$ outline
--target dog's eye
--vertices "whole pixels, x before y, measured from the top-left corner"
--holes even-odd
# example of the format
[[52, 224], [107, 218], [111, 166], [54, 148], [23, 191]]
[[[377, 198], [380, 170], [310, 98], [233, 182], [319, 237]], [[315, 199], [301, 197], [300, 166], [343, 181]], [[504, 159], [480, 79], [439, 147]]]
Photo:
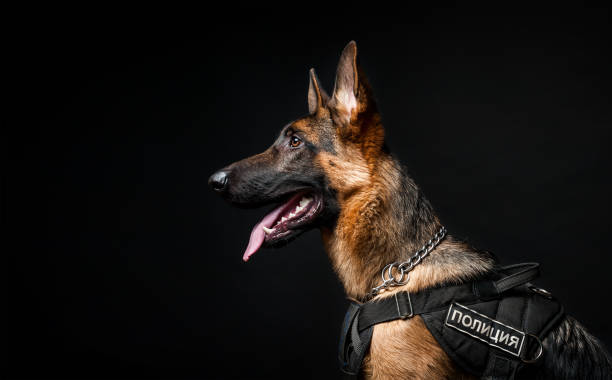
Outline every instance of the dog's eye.
[[301, 139], [300, 139], [296, 136], [292, 136], [290, 139], [290, 143], [289, 141], [290, 146], [294, 148], [300, 146], [302, 143]]

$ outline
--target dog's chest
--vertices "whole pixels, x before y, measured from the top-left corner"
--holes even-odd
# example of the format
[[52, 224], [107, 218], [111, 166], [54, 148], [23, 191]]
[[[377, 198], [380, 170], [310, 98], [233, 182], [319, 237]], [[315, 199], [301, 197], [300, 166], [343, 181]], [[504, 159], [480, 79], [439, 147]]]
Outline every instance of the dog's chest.
[[363, 369], [364, 377], [370, 379], [389, 379], [393, 378], [412, 379], [430, 379], [434, 378], [471, 379], [475, 378], [464, 373], [455, 366], [427, 329], [421, 318], [417, 316], [408, 320], [399, 320], [377, 325], [374, 328], [369, 354], [364, 358]]

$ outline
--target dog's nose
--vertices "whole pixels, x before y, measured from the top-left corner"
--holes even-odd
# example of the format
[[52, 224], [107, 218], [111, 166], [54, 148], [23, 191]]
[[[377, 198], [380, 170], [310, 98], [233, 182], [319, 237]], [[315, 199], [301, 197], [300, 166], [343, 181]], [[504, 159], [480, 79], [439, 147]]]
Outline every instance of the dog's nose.
[[220, 193], [224, 192], [227, 188], [228, 182], [228, 173], [225, 171], [221, 170], [216, 172], [209, 178], [208, 183], [212, 188], [215, 191]]

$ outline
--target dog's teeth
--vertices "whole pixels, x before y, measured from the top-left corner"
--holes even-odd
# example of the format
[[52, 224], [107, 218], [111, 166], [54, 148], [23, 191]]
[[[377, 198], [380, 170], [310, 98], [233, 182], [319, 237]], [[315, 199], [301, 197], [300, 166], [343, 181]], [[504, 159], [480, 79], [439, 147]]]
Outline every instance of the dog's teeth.
[[266, 226], [262, 226], [262, 228], [266, 234], [269, 234], [273, 232], [275, 230], [265, 227]]
[[290, 214], [289, 212], [289, 218], [291, 218], [295, 217], [295, 214], [291, 212]]
[[281, 219], [281, 222], [283, 222], [287, 220], [287, 218], [283, 216]]
[[307, 198], [305, 197], [300, 200], [299, 206], [303, 207], [302, 208], [309, 204], [311, 202], [311, 198]]
[[302, 210], [303, 208], [302, 206], [298, 206], [295, 208], [295, 212], [298, 212]]

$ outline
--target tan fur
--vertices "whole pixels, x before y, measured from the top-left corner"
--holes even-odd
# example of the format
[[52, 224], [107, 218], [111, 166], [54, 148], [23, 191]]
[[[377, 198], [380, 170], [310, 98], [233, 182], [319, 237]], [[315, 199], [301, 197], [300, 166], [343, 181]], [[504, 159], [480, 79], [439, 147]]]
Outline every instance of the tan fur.
[[[397, 174], [391, 161], [382, 161], [379, 168], [370, 173], [370, 183], [356, 190], [352, 188], [351, 195], [339, 194], [341, 202], [341, 211], [335, 230], [323, 230], [324, 244], [337, 274], [340, 278], [349, 297], [362, 300], [372, 287], [380, 283], [380, 270], [388, 263], [381, 254], [398, 251], [397, 232], [390, 221], [388, 200], [392, 191], [398, 191], [394, 186]], [[410, 320], [375, 325], [370, 355], [364, 363], [364, 374], [370, 378], [459, 378], [450, 360], [417, 316]], [[447, 238], [424, 261], [411, 272], [409, 284], [382, 293], [379, 297], [386, 297], [403, 290], [414, 292], [444, 282], [457, 282], [491, 268], [492, 263], [473, 255], [467, 257], [461, 265], [457, 265], [456, 259], [446, 260], [459, 251], [469, 251], [470, 247]], [[389, 337], [393, 337], [392, 344], [388, 344]]]
[[[368, 165], [362, 151], [337, 146], [337, 155], [319, 154], [319, 162], [333, 182], [332, 186], [338, 190], [338, 201], [342, 207], [335, 230], [323, 230], [323, 241], [334, 268], [341, 280], [348, 296], [357, 299], [363, 299], [373, 286], [380, 282], [380, 271], [388, 262], [389, 253], [397, 253], [400, 242], [396, 240], [399, 233], [394, 227], [389, 201], [394, 191], [398, 191], [399, 170], [391, 159], [380, 156], [374, 165]], [[419, 318], [375, 325], [370, 353], [364, 363], [364, 376], [374, 379], [397, 378], [461, 378], [448, 357], [438, 345]], [[400, 290], [417, 291], [445, 281], [457, 281], [476, 274], [490, 267], [491, 263], [483, 262], [475, 257], [456, 267], [456, 261], [445, 262], [444, 258], [456, 251], [470, 249], [464, 245], [447, 239], [424, 262], [413, 270], [408, 285], [382, 293], [379, 297], [386, 297]]]
[[[299, 131], [303, 134], [306, 139], [314, 144], [318, 144], [320, 141], [320, 134], [319, 129], [324, 128], [321, 124], [325, 124], [324, 118], [320, 118], [315, 116], [310, 116], [297, 120], [292, 123], [292, 128]], [[324, 110], [319, 112], [328, 116], [330, 111]]]
[[[388, 211], [388, 204], [384, 201], [389, 198], [389, 191], [391, 191], [375, 173], [370, 172], [367, 167], [360, 167], [360, 171], [368, 170], [368, 180], [367, 185], [356, 188], [345, 184], [355, 185], [352, 181], [342, 181], [343, 188], [349, 191], [337, 193], [341, 209], [335, 231], [324, 231], [324, 243], [332, 261], [333, 266], [343, 281], [348, 297], [358, 297], [371, 288], [372, 281], [368, 281], [381, 266], [372, 265], [365, 259], [375, 257], [375, 252], [360, 252], [364, 250], [379, 250], [383, 252], [388, 248], [387, 243], [392, 244], [392, 236], [387, 226], [383, 225], [384, 216]], [[339, 162], [336, 167], [345, 168], [349, 165]], [[365, 163], [365, 160], [358, 155], [354, 158]], [[350, 175], [350, 171], [344, 171], [344, 175]], [[373, 181], [376, 177], [379, 181]]]
[[[323, 241], [333, 266], [341, 281], [349, 298], [361, 300], [381, 281], [380, 272], [385, 265], [410, 255], [435, 234], [440, 225], [435, 215], [424, 231], [414, 232], [414, 240], [406, 239], [402, 216], [398, 214], [398, 204], [393, 203], [400, 191], [418, 192], [417, 188], [402, 189], [402, 171], [397, 162], [382, 150], [384, 130], [365, 77], [355, 65], [356, 47], [350, 44], [343, 53], [338, 69], [336, 86], [330, 105], [331, 115], [336, 126], [333, 153], [321, 152], [317, 158], [317, 164], [323, 168], [337, 194], [340, 211], [335, 227], [322, 229]], [[401, 378], [410, 379], [468, 378], [457, 369], [429, 332], [420, 317], [375, 325], [369, 353], [363, 363], [363, 374], [366, 378], [379, 379]], [[378, 297], [386, 297], [403, 290], [414, 292], [445, 282], [459, 282], [489, 269], [493, 263], [474, 252], [466, 245], [447, 237], [426, 259], [410, 273], [410, 280], [406, 285], [383, 292]], [[359, 85], [351, 81], [359, 76]]]
[[[377, 260], [381, 253], [397, 250], [397, 242], [393, 240], [396, 233], [385, 221], [389, 220], [387, 198], [392, 188], [381, 185], [386, 181], [374, 172], [369, 174], [373, 180], [369, 185], [355, 191], [342, 202], [342, 209], [335, 231], [323, 230], [323, 240], [335, 270], [340, 278], [349, 297], [362, 300], [372, 287], [380, 283], [380, 270], [388, 263], [383, 260]], [[462, 378], [454, 368], [449, 358], [439, 346], [421, 321], [419, 316], [409, 320], [380, 324], [375, 326], [370, 353], [364, 363], [364, 375], [368, 378], [378, 379], [395, 378]], [[455, 260], [444, 260], [457, 251], [466, 251], [468, 247], [449, 238], [441, 243], [424, 262], [413, 270], [408, 284], [383, 293], [379, 297], [389, 296], [398, 291], [407, 290], [413, 292], [447, 281], [453, 282], [473, 276], [491, 267], [492, 263], [479, 258], [475, 255], [465, 261], [464, 265], [457, 266]]]
[[[364, 363], [364, 372], [369, 378], [437, 379], [442, 378], [455, 379], [472, 378], [455, 368], [450, 359], [437, 343], [425, 326], [420, 317], [416, 317], [408, 320], [402, 320], [376, 325], [374, 330], [370, 352], [371, 358]], [[376, 298], [384, 298], [401, 291], [415, 292], [445, 282], [459, 282], [464, 279], [474, 276], [491, 268], [493, 263], [477, 256], [468, 256], [462, 265], [456, 265], [456, 260], [445, 262], [445, 256], [454, 255], [461, 251], [470, 250], [465, 244], [455, 242], [451, 239], [445, 241], [426, 259], [410, 273], [410, 280], [408, 284], [384, 292]], [[392, 372], [387, 368], [394, 368]]]
[[446, 354], [428, 331], [420, 317], [416, 317], [405, 321], [399, 320], [376, 326], [374, 330], [370, 350], [370, 354], [364, 361], [363, 372], [364, 378], [375, 379], [467, 379], [472, 377], [466, 376], [455, 369]]
[[[370, 182], [370, 171], [367, 163], [356, 148], [352, 147], [348, 148], [339, 148], [338, 154], [334, 154], [323, 152], [317, 155], [317, 164], [322, 167], [328, 175], [330, 181], [330, 185], [342, 195], [351, 194], [357, 189], [362, 188]], [[354, 160], [347, 160], [348, 157], [354, 157]]]

